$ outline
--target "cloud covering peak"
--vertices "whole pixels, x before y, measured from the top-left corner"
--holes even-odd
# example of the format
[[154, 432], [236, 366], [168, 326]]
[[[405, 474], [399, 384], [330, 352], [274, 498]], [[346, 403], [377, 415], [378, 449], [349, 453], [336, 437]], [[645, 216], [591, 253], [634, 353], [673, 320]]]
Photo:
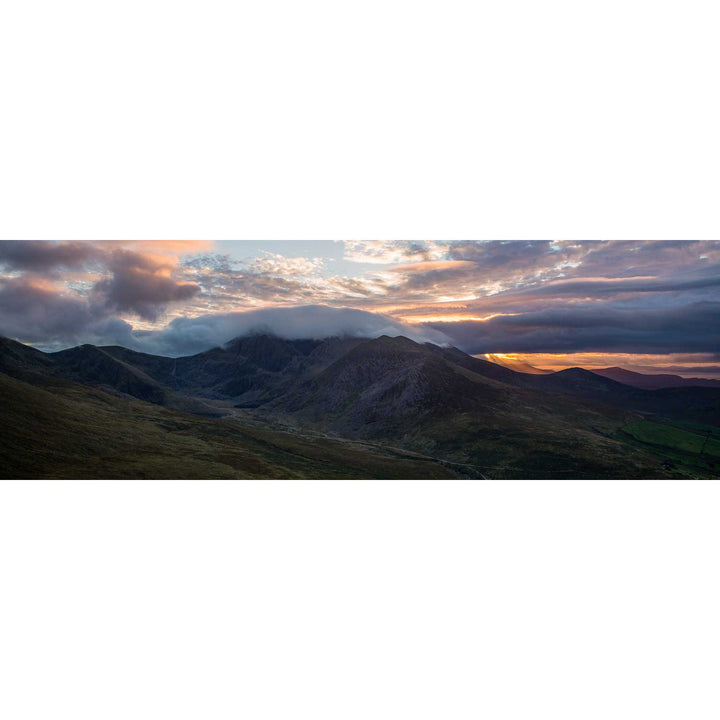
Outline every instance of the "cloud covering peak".
[[173, 356], [192, 354], [214, 347], [223, 345], [236, 337], [264, 333], [288, 339], [320, 339], [336, 336], [375, 338], [384, 335], [396, 336], [403, 335], [419, 342], [447, 343], [449, 339], [444, 333], [433, 329], [407, 325], [385, 315], [348, 308], [334, 308], [316, 305], [291, 308], [267, 308], [251, 311], [206, 315], [193, 318], [175, 318], [163, 330], [135, 333], [129, 338], [136, 349]]
[[[160, 330], [137, 330], [129, 323], [116, 318], [88, 324], [82, 341], [98, 345], [119, 345], [142, 352], [175, 357], [194, 354], [223, 345], [238, 337], [256, 334], [270, 334], [286, 339], [323, 339], [329, 337], [360, 337], [375, 338], [383, 335], [408, 337], [417, 342], [432, 342], [438, 344], [449, 344], [450, 338], [442, 332], [428, 327], [407, 325], [385, 315], [348, 308], [334, 308], [316, 305], [291, 308], [269, 308], [240, 312], [209, 314], [192, 318], [177, 317]], [[52, 343], [46, 344], [40, 343], [41, 348], [51, 350], [65, 344]]]

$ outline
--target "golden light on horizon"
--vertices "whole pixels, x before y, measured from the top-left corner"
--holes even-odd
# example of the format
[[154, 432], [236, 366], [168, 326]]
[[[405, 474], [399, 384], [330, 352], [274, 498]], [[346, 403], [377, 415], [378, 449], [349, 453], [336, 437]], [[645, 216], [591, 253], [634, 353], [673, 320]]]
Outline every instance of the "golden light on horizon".
[[399, 316], [399, 319], [409, 324], [413, 324], [433, 322], [441, 323], [444, 322], [450, 322], [477, 321], [484, 322], [500, 316], [506, 316], [515, 315], [518, 313], [495, 313], [485, 316], [479, 316], [456, 314], [443, 314], [433, 315], [411, 316]]
[[[612, 367], [619, 367], [637, 372], [649, 374], [673, 374], [687, 376], [717, 378], [717, 361], [698, 357], [692, 354], [679, 353], [666, 355], [658, 354], [581, 352], [577, 353], [489, 353], [476, 356], [489, 360], [507, 361], [511, 363], [527, 364], [538, 369], [556, 371], [572, 367], [582, 367], [588, 369], [602, 369]], [[682, 366], [692, 366], [691, 370], [682, 368]]]

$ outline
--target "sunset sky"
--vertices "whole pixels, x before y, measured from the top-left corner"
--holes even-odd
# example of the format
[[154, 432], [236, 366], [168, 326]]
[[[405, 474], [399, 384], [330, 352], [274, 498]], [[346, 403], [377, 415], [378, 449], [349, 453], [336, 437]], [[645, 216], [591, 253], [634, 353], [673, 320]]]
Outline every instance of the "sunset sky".
[[49, 351], [82, 343], [117, 344], [148, 352], [171, 355], [196, 353], [247, 332], [268, 330], [286, 337], [319, 337], [344, 333], [357, 335], [402, 334], [420, 340], [452, 344], [472, 354], [501, 353], [543, 368], [621, 366], [645, 372], [673, 372], [689, 376], [720, 377], [720, 242], [696, 241], [442, 241], [77, 241], [5, 241], [0, 243], [0, 333]]

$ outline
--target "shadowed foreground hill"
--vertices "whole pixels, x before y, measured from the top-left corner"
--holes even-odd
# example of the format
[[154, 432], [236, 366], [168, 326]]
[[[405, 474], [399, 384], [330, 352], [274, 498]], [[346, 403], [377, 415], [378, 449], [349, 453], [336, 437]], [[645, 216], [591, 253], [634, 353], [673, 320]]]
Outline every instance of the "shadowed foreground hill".
[[451, 478], [461, 476], [448, 466], [407, 452], [357, 444], [352, 442], [298, 436], [258, 427], [244, 427], [234, 421], [204, 418], [135, 400], [128, 400], [71, 382], [50, 379], [40, 388], [0, 372], [0, 395], [3, 401], [0, 416], [0, 477], [5, 478], [422, 478]]

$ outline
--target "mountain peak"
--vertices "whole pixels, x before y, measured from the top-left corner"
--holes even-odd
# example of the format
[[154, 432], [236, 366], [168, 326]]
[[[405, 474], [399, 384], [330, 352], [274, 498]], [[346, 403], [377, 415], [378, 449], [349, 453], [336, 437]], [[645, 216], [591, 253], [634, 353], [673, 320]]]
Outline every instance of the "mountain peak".
[[585, 375], [591, 373], [591, 371], [585, 369], [577, 366], [566, 368], [556, 372], [555, 375], [563, 375], [567, 376], [572, 375]]
[[390, 336], [385, 334], [370, 340], [368, 342], [376, 346], [400, 347], [411, 348], [421, 348], [422, 346], [409, 338], [401, 335], [395, 336]]

